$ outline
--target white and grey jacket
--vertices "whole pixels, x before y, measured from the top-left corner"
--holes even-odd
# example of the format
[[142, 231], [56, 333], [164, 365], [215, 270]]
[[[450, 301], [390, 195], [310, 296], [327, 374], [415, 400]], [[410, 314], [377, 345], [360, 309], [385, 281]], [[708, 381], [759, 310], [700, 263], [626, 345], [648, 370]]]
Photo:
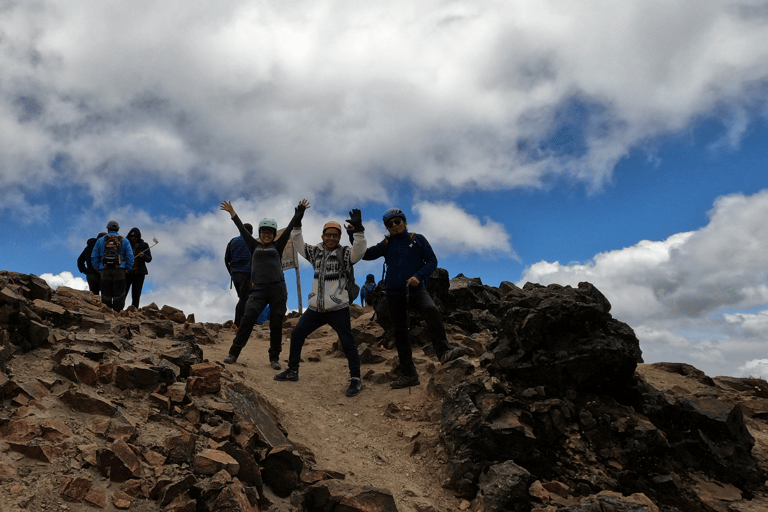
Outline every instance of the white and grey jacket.
[[353, 237], [353, 244], [351, 248], [340, 244], [332, 251], [326, 251], [322, 242], [316, 245], [311, 245], [304, 243], [302, 232], [300, 228], [294, 228], [291, 233], [291, 240], [298, 253], [310, 262], [314, 269], [314, 276], [311, 293], [308, 298], [308, 308], [321, 312], [332, 311], [348, 307], [350, 302], [347, 287], [348, 269], [355, 263], [361, 260], [367, 248], [367, 244], [363, 232], [355, 233]]

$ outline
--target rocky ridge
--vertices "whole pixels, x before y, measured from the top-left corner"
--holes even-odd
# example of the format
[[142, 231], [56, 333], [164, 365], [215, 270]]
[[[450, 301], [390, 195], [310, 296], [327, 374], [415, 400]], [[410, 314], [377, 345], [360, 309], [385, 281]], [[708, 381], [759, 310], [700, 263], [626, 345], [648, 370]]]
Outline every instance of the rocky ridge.
[[[643, 364], [638, 341], [629, 326], [611, 317], [609, 301], [589, 282], [573, 287], [502, 284], [497, 288], [438, 268], [429, 287], [444, 316], [451, 341], [465, 347], [465, 356], [444, 365], [436, 363], [417, 316], [410, 322], [422, 384], [410, 394], [393, 395], [387, 384], [398, 367], [385, 309], [352, 308], [366, 386], [358, 401], [333, 404], [336, 417], [353, 403], [378, 413], [354, 435], [356, 450], [332, 452], [313, 431], [324, 427], [302, 421], [300, 409], [319, 422], [300, 398], [307, 388], [275, 387], [248, 363], [226, 366], [219, 363], [232, 338], [227, 324], [200, 324], [174, 307], [152, 305], [115, 314], [89, 293], [62, 287], [54, 291], [39, 277], [0, 270], [0, 496], [0, 511], [90, 510], [401, 511], [697, 511], [740, 512], [768, 510], [766, 489], [768, 384], [761, 379], [711, 378], [689, 365], [674, 363]], [[314, 334], [314, 350], [305, 349], [302, 378], [322, 369], [338, 373], [338, 345], [332, 331]], [[422, 487], [400, 489], [403, 475], [385, 473], [395, 457], [404, 457], [427, 471], [407, 477]], [[383, 421], [397, 434], [390, 441], [375, 427]], [[349, 462], [370, 452], [376, 464]], [[291, 314], [283, 327], [287, 338], [297, 318]], [[379, 444], [397, 445], [390, 456]], [[346, 469], [334, 463], [344, 458]]]

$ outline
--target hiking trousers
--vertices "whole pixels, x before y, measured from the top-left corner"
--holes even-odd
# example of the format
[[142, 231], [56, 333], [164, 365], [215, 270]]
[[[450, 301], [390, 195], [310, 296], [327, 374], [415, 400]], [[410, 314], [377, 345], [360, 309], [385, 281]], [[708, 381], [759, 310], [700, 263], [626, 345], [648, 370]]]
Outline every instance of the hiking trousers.
[[302, 348], [307, 336], [322, 326], [327, 324], [337, 333], [347, 360], [351, 378], [360, 378], [360, 359], [357, 345], [352, 332], [349, 307], [337, 310], [322, 312], [307, 308], [292, 331], [291, 338], [288, 368], [295, 371], [299, 369]]
[[130, 290], [132, 300], [131, 305], [138, 309], [141, 295], [146, 275], [138, 273], [126, 273], [126, 296]]
[[102, 303], [106, 305], [115, 311], [120, 312], [124, 307], [126, 295], [126, 273], [124, 269], [107, 268], [100, 271], [100, 283]]
[[246, 304], [248, 300], [251, 288], [250, 273], [234, 272], [231, 275], [233, 284], [239, 299], [235, 309], [234, 324], [239, 327], [244, 313]]
[[88, 282], [89, 289], [92, 293], [96, 295], [100, 295], [100, 272], [94, 272], [92, 273], [86, 274], [87, 284]]
[[282, 343], [282, 334], [287, 298], [287, 289], [284, 281], [274, 283], [260, 284], [254, 284], [245, 306], [245, 310], [232, 345], [228, 354], [237, 358], [247, 343], [259, 316], [268, 304], [270, 308], [270, 347], [268, 352], [270, 361], [278, 360]]
[[387, 301], [388, 309], [394, 328], [395, 343], [400, 362], [401, 372], [407, 372], [410, 367], [411, 372], [415, 372], [412, 355], [412, 350], [409, 339], [408, 310], [413, 309], [421, 315], [425, 322], [428, 335], [438, 358], [450, 348], [447, 341], [443, 322], [439, 311], [425, 287], [410, 287], [408, 297], [404, 294], [387, 294]]

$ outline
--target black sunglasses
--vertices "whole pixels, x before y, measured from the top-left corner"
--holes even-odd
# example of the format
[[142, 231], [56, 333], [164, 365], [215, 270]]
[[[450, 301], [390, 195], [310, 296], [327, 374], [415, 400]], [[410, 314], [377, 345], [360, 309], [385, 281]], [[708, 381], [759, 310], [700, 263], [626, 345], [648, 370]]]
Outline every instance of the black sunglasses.
[[400, 218], [395, 218], [390, 220], [389, 220], [385, 223], [385, 227], [387, 228], [391, 228], [402, 223], [402, 219]]

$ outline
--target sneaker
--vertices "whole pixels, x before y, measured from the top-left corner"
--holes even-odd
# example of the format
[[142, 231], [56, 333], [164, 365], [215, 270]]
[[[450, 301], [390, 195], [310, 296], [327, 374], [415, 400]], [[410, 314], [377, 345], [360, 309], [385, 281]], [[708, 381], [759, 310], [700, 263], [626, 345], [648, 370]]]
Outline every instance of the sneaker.
[[232, 364], [236, 362], [237, 358], [237, 357], [230, 354], [224, 359], [224, 363], [228, 364]]
[[290, 369], [286, 370], [286, 371], [279, 373], [274, 376], [274, 380], [281, 381], [298, 381], [299, 377], [298, 372]]
[[460, 347], [455, 347], [448, 350], [442, 354], [439, 358], [442, 365], [463, 356], [465, 352], [464, 348]]
[[390, 382], [390, 386], [395, 389], [397, 389], [414, 386], [418, 386], [420, 383], [418, 375], [414, 375], [408, 376], [402, 376], [395, 380]]
[[281, 366], [278, 360], [271, 360], [270, 363], [272, 369], [276, 370], [280, 370], [281, 368]]
[[363, 387], [362, 379], [353, 377], [347, 390], [346, 391], [346, 396], [351, 397], [358, 395], [361, 391]]

